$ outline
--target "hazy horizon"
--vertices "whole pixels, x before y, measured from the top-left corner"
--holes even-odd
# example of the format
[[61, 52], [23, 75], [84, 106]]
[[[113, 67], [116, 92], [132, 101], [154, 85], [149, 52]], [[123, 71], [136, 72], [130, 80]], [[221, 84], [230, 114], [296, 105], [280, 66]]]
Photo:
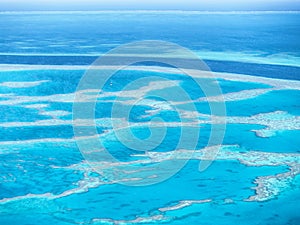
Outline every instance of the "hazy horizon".
[[152, 10], [167, 11], [171, 10], [194, 11], [300, 11], [300, 0], [246, 0], [242, 1], [236, 0], [228, 0], [224, 1], [218, 0], [212, 0], [208, 2], [203, 0], [194, 1], [192, 0], [185, 0], [184, 2], [177, 0], [154, 0], [152, 1], [146, 0], [142, 2], [137, 0], [128, 0], [124, 1], [116, 0], [112, 0], [108, 2], [103, 0], [85, 0], [87, 1], [79, 0], [52, 0], [54, 1], [46, 0], [41, 1], [35, 0], [30, 0], [25, 2], [22, 0], [0, 0], [0, 11], [105, 11], [109, 10], [113, 11], [136, 10]]

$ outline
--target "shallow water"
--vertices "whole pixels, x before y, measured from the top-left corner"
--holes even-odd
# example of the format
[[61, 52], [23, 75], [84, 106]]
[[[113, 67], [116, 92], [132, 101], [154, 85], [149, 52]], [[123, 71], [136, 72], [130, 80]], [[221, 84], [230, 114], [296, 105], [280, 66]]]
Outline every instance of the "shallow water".
[[[298, 213], [300, 160], [300, 123], [299, 42], [299, 13], [237, 14], [165, 13], [160, 12], [142, 13], [124, 12], [120, 18], [116, 13], [77, 13], [72, 14], [60, 13], [45, 14], [37, 13], [0, 13], [0, 27], [6, 38], [0, 41], [0, 111], [0, 223], [5, 225], [22, 224], [204, 224], [298, 224], [300, 220]], [[77, 86], [87, 67], [78, 68], [74, 65], [88, 65], [99, 55], [122, 43], [142, 39], [161, 39], [175, 42], [189, 48], [206, 60], [213, 71], [226, 72], [236, 74], [216, 73], [216, 80], [208, 78], [192, 78], [166, 67], [157, 68], [153, 63], [133, 69], [119, 71], [106, 84], [99, 97], [95, 90], [88, 90], [80, 104], [83, 108], [90, 106], [90, 101], [96, 100], [95, 109], [96, 129], [103, 147], [120, 162], [113, 164], [101, 159], [98, 165], [104, 172], [94, 171], [81, 153], [74, 137], [73, 122], [73, 102]], [[202, 81], [208, 89], [218, 83], [224, 95], [211, 95], [209, 101], [218, 105], [224, 97], [226, 108], [226, 128], [222, 145], [212, 164], [204, 171], [199, 171], [200, 164], [208, 160], [204, 155], [214, 123], [222, 123], [221, 115], [212, 121], [210, 106], [203, 90], [199, 89], [195, 81]], [[109, 172], [119, 168], [129, 168], [125, 177], [151, 179], [169, 172], [174, 162], [183, 162], [183, 167], [169, 178], [150, 186], [130, 186], [130, 182], [121, 182]], [[82, 140], [89, 147], [93, 141], [88, 115], [82, 115]], [[132, 141], [129, 131], [144, 143], [140, 147], [149, 151], [139, 151], [128, 146]], [[128, 112], [129, 130], [123, 129], [125, 119], [122, 113], [112, 114], [114, 107]], [[166, 133], [157, 147], [155, 140], [146, 141], [153, 134], [163, 132], [163, 128]], [[152, 76], [151, 80], [145, 80], [123, 89], [135, 80]], [[161, 161], [170, 166], [151, 171]], [[189, 97], [174, 94], [178, 88], [185, 91]], [[181, 132], [187, 132], [189, 138], [183, 140]], [[178, 161], [172, 161], [167, 154], [173, 154]], [[27, 64], [21, 70], [17, 64]], [[29, 24], [33, 29], [27, 29], [24, 23]], [[193, 141], [196, 137], [197, 141], [195, 147]], [[200, 132], [193, 135], [195, 129]], [[257, 75], [250, 77], [243, 74]], [[210, 146], [209, 151], [217, 146]]]

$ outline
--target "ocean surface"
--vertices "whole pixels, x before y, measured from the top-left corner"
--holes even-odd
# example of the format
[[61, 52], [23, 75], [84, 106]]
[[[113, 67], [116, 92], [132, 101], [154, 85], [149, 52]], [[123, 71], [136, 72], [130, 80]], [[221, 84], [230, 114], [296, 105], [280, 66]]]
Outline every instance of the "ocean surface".
[[[224, 13], [165, 11], [107, 11], [97, 12], [0, 12], [0, 213], [0, 225], [93, 224], [168, 224], [181, 225], [190, 224], [299, 225], [300, 221], [299, 211], [300, 189], [300, 12], [230, 12]], [[192, 71], [194, 61], [166, 48], [163, 54], [152, 55], [153, 60], [140, 63], [119, 70], [104, 83], [103, 87], [92, 84], [93, 88], [77, 89], [83, 77], [92, 69], [91, 64], [99, 57], [104, 57], [108, 51], [131, 42], [145, 40], [159, 40], [175, 43], [191, 51], [209, 67], [213, 75], [205, 77], [185, 74], [182, 69]], [[187, 68], [182, 68], [162, 64], [160, 60], [167, 57], [182, 58]], [[117, 64], [125, 55], [113, 55], [113, 64], [102, 66], [103, 75]], [[201, 163], [210, 161], [209, 154], [215, 154], [212, 162], [205, 170], [201, 170]], [[223, 137], [221, 143], [210, 141], [212, 134]], [[221, 91], [208, 96], [206, 90], [211, 90], [217, 85]], [[212, 109], [223, 105], [227, 111], [224, 115]], [[92, 123], [88, 108], [94, 106]], [[145, 54], [146, 46], [133, 54]], [[101, 142], [101, 149], [94, 146], [95, 141]], [[104, 149], [115, 161], [102, 154]], [[80, 114], [76, 113], [76, 107], [82, 109]]]

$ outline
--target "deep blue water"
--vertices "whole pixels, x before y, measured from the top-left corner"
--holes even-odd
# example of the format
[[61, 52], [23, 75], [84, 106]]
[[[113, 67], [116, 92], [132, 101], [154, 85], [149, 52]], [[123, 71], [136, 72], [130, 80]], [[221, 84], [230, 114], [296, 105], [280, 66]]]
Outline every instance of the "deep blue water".
[[255, 53], [260, 52], [262, 56], [281, 53], [290, 53], [295, 56], [299, 56], [299, 44], [298, 40], [299, 34], [299, 13], [251, 14], [226, 14], [220, 15], [216, 14], [178, 13], [134, 13], [130, 12], [94, 13], [83, 12], [66, 14], [62, 12], [49, 14], [37, 13], [17, 14], [13, 13], [1, 13], [1, 22], [2, 32], [6, 38], [1, 40], [1, 52], [9, 54], [14, 53], [45, 53], [60, 53], [64, 54], [71, 53], [79, 53], [106, 52], [116, 45], [138, 40], [147, 40], [158, 39], [172, 41], [194, 50], [204, 50], [226, 52], [226, 51]]

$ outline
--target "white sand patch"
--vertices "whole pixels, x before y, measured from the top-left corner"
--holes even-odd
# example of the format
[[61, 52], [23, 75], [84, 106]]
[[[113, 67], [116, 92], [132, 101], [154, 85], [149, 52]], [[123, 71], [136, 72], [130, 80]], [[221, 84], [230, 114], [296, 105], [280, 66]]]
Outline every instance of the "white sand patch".
[[42, 84], [42, 83], [51, 82], [48, 80], [41, 80], [41, 81], [25, 82], [26, 81], [22, 82], [4, 82], [0, 83], [0, 86], [12, 88], [29, 88], [38, 86]]

